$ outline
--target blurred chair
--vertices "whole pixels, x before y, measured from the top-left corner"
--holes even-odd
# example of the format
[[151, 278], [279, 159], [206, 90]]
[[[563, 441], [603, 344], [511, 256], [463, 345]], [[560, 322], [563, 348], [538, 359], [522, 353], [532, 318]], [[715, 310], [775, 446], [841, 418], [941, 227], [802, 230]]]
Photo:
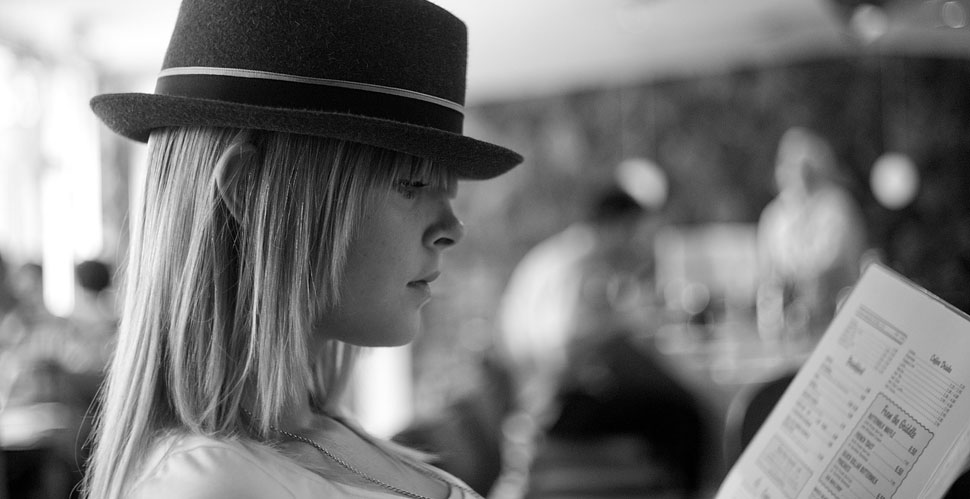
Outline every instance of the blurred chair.
[[944, 496], [943, 499], [963, 499], [970, 498], [970, 469], [962, 473], [955, 481]]
[[791, 382], [797, 371], [791, 371], [783, 374], [773, 379], [760, 383], [748, 385], [736, 394], [730, 404], [726, 415], [723, 448], [725, 464], [730, 468], [740, 456], [771, 412], [776, 404]]

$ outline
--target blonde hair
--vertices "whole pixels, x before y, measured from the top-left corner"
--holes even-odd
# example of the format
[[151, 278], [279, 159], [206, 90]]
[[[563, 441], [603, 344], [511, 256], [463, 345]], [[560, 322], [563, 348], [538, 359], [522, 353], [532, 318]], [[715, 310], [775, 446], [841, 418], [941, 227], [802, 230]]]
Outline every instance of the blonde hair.
[[[424, 159], [351, 142], [283, 133], [213, 128], [173, 128], [154, 131], [149, 142], [149, 162], [140, 224], [132, 234], [118, 345], [107, 376], [86, 485], [87, 495], [97, 498], [120, 498], [150, 443], [169, 431], [182, 431], [225, 438], [246, 437], [261, 443], [271, 440], [271, 426], [280, 426], [281, 409], [308, 399], [317, 411], [335, 410], [359, 348], [330, 339], [318, 345], [311, 340], [312, 328], [321, 312], [339, 304], [340, 279], [350, 241], [369, 203], [376, 202], [400, 180], [419, 177], [434, 184], [449, 182], [448, 174]], [[216, 186], [217, 167], [230, 146], [250, 143], [256, 151], [229, 167], [246, 169], [237, 191], [238, 209], [226, 205]], [[251, 410], [252, 420], [243, 415], [243, 410]]]

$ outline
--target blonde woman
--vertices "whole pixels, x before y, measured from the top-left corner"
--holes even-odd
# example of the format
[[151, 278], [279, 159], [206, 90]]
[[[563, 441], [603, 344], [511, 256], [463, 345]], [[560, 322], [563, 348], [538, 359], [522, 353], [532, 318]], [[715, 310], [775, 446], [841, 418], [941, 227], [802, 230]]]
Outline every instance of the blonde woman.
[[438, 274], [442, 252], [460, 241], [464, 229], [450, 207], [460, 179], [485, 179], [504, 173], [522, 160], [515, 152], [461, 135], [466, 47], [464, 24], [425, 0], [314, 0], [279, 2], [252, 0], [184, 0], [154, 94], [104, 94], [91, 100], [94, 111], [115, 133], [148, 143], [149, 163], [140, 223], [132, 237], [118, 346], [110, 367], [85, 490], [90, 498], [406, 497], [423, 498], [474, 497], [474, 492], [455, 478], [422, 462], [420, 456], [370, 436], [340, 413], [340, 400], [360, 347], [406, 345], [420, 329], [420, 311]]

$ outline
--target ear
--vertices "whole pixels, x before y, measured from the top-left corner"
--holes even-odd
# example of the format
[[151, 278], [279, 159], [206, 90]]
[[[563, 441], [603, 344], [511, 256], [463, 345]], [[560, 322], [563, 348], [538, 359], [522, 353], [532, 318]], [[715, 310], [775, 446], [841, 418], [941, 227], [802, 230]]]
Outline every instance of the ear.
[[257, 150], [255, 146], [247, 142], [232, 142], [223, 153], [217, 163], [213, 174], [218, 194], [235, 220], [241, 221], [244, 210], [243, 201], [241, 194], [242, 181], [250, 172], [251, 164], [257, 154]]

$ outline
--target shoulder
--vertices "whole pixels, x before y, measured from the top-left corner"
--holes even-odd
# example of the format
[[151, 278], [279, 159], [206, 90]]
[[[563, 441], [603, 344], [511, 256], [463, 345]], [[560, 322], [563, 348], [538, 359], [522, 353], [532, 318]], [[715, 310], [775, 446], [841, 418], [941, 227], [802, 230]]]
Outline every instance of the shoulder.
[[790, 203], [786, 203], [784, 199], [780, 195], [767, 203], [761, 212], [760, 217], [760, 222], [762, 225], [770, 223], [774, 223], [787, 213], [792, 211], [789, 207]]
[[256, 443], [227, 439], [219, 439], [196, 435], [178, 435], [159, 439], [146, 456], [141, 472], [134, 483], [128, 497], [135, 499], [151, 499], [176, 497], [180, 499], [261, 499], [268, 498], [317, 499], [322, 497], [333, 498], [361, 498], [384, 499], [391, 496], [354, 487], [326, 479], [302, 467], [273, 449]]
[[238, 441], [187, 435], [161, 438], [148, 453], [141, 472], [133, 486], [131, 497], [141, 499], [177, 497], [186, 499], [205, 498], [209, 499], [226, 498], [260, 498], [269, 497], [292, 498], [298, 497], [283, 480], [292, 471], [287, 469], [285, 458], [267, 459], [262, 453], [271, 454], [269, 450], [264, 451]]
[[573, 266], [587, 256], [594, 249], [596, 242], [596, 236], [590, 228], [581, 224], [576, 224], [538, 243], [523, 256], [516, 268], [515, 274], [524, 275], [543, 275], [547, 275]]

